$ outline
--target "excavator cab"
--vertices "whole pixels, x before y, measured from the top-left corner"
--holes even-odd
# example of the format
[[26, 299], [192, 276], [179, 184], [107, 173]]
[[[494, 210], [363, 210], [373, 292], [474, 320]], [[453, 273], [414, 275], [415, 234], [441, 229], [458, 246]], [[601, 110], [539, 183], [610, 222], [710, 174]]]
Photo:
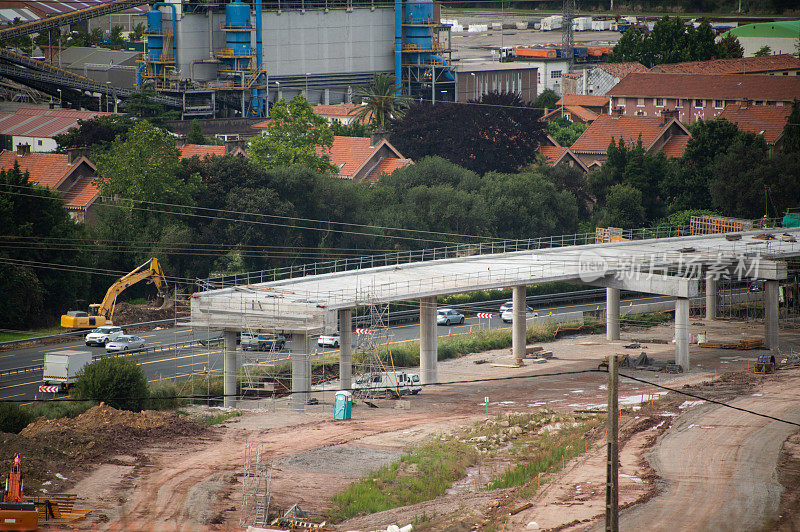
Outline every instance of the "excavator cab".
[[117, 297], [120, 293], [130, 286], [144, 280], [149, 280], [155, 284], [161, 297], [165, 296], [167, 284], [166, 279], [159, 262], [155, 257], [119, 279], [109, 288], [102, 303], [89, 305], [89, 312], [81, 311], [70, 311], [61, 316], [60, 323], [62, 327], [72, 329], [85, 329], [98, 327], [106, 325], [114, 325], [112, 320]]
[[26, 501], [23, 495], [23, 475], [20, 455], [16, 453], [9, 474], [6, 480], [3, 500], [0, 504], [0, 531], [34, 531], [38, 529], [38, 513], [34, 502]]

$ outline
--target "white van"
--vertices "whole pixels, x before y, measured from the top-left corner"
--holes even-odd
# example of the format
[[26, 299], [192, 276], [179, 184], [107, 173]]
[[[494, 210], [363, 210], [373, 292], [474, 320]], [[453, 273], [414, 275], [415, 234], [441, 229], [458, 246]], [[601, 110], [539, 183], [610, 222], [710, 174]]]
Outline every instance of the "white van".
[[381, 372], [379, 373], [371, 373], [362, 375], [357, 378], [353, 386], [354, 391], [373, 391], [378, 394], [397, 395], [417, 394], [422, 390], [419, 375], [415, 373], [399, 372]]

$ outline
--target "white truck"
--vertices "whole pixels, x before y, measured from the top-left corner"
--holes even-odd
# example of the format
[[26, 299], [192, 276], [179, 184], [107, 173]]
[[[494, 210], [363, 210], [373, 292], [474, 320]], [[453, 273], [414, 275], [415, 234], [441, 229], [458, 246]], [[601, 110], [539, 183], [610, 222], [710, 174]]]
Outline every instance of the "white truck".
[[353, 389], [356, 393], [361, 392], [365, 393], [371, 391], [379, 395], [387, 395], [392, 396], [412, 394], [416, 395], [422, 390], [419, 375], [415, 373], [410, 373], [395, 371], [386, 372], [370, 373], [359, 376], [355, 381]]
[[61, 390], [65, 390], [77, 381], [78, 374], [84, 367], [92, 362], [92, 353], [88, 351], [64, 350], [64, 351], [44, 353], [44, 363], [43, 380], [45, 385], [58, 385]]

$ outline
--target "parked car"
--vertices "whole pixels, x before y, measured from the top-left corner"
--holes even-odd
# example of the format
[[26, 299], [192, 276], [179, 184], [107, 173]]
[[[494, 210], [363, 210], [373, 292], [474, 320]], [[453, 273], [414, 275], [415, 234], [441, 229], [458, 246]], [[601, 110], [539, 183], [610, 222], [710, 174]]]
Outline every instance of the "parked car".
[[[513, 320], [513, 307], [509, 307], [508, 309], [501, 314], [501, 318], [504, 323], [511, 323]], [[538, 313], [534, 311], [531, 307], [526, 307], [526, 319], [538, 317]]]
[[285, 347], [286, 339], [283, 335], [270, 333], [247, 334], [243, 333], [241, 336], [240, 345], [243, 350], [255, 350], [264, 351], [281, 350]]
[[133, 335], [123, 335], [118, 337], [114, 340], [106, 344], [106, 352], [114, 352], [140, 349], [145, 346], [145, 341], [140, 337]]
[[340, 345], [340, 334], [337, 332], [331, 335], [320, 335], [317, 343], [319, 347], [327, 347], [338, 348]]
[[463, 324], [465, 319], [464, 315], [452, 309], [443, 308], [445, 309], [437, 309], [437, 325]]
[[123, 328], [116, 326], [103, 326], [93, 329], [85, 338], [85, 344], [88, 346], [94, 345], [101, 346], [105, 345], [121, 336], [125, 334]]
[[762, 292], [764, 288], [764, 281], [758, 280], [751, 282], [748, 288], [748, 292]]
[[501, 314], [506, 311], [509, 310], [513, 307], [513, 301], [507, 301], [500, 306], [499, 311]]

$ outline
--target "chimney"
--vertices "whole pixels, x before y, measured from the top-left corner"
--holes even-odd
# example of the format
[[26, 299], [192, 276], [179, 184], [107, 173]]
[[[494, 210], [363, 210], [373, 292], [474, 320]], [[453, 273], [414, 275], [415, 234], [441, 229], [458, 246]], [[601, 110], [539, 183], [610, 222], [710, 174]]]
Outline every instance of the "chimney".
[[16, 149], [16, 153], [18, 157], [22, 157], [30, 153], [30, 145], [26, 143], [27, 144], [23, 144], [21, 143], [17, 145]]
[[386, 138], [387, 132], [385, 129], [379, 127], [372, 131], [370, 138], [370, 146], [373, 147], [377, 145], [382, 139]]
[[664, 110], [661, 112], [662, 122], [664, 124], [666, 124], [672, 120], [679, 120], [679, 112], [676, 108], [671, 110]]
[[81, 147], [79, 148], [72, 148], [67, 151], [68, 159], [68, 164], [71, 165], [75, 163], [79, 159], [84, 156], [88, 153], [88, 148]]

